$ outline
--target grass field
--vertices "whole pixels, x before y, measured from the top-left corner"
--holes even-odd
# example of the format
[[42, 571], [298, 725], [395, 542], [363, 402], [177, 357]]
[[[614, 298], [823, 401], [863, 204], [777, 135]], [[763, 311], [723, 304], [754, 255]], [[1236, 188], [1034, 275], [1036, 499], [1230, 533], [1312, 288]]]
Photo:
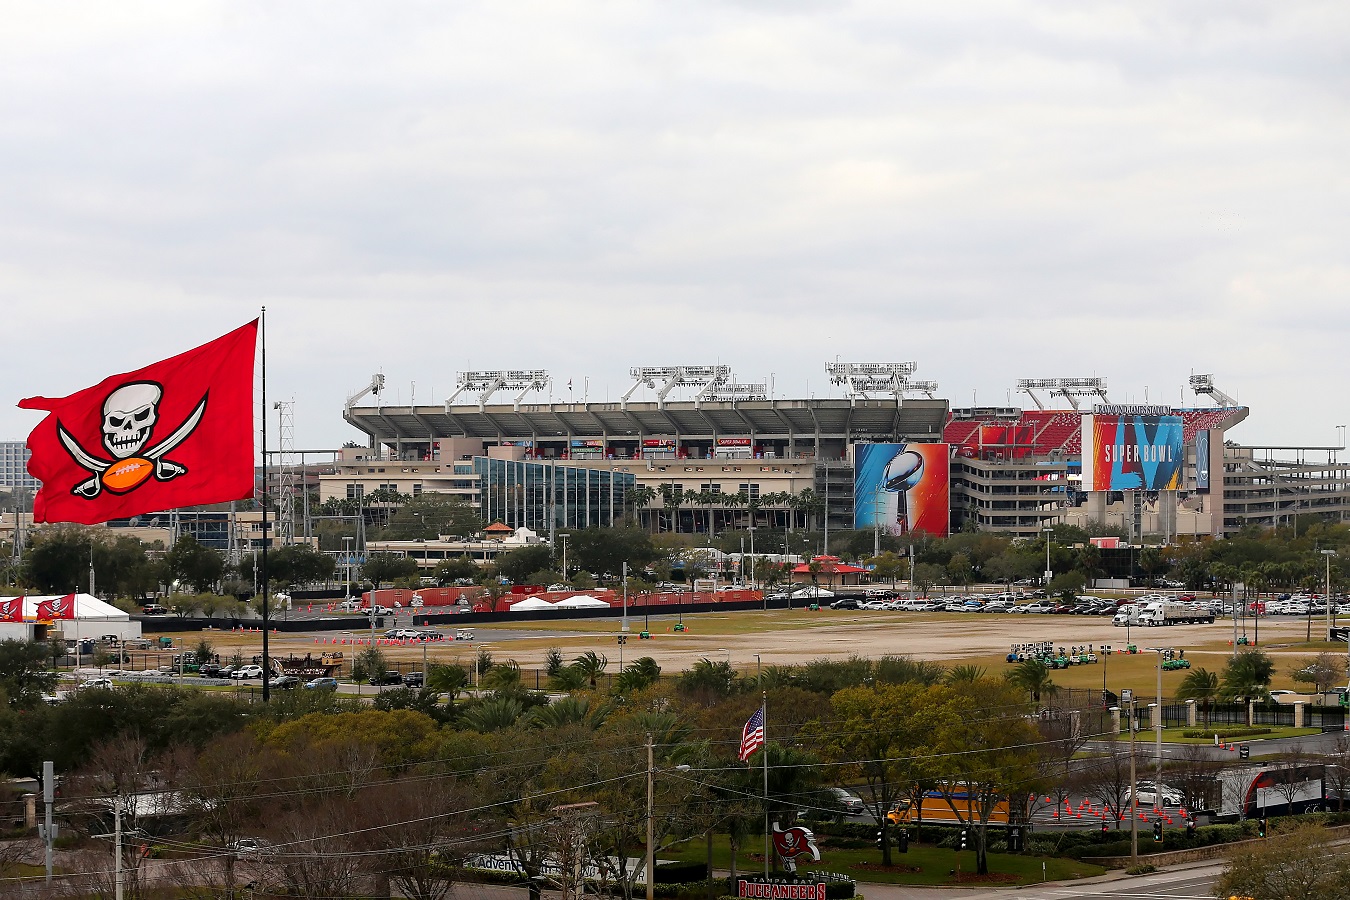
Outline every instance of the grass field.
[[[975, 860], [973, 851], [959, 852], [930, 845], [911, 843], [908, 853], [892, 852], [892, 867], [909, 867], [919, 870], [910, 872], [879, 871], [881, 856], [879, 848], [849, 849], [831, 846], [828, 837], [819, 839], [822, 860], [820, 864], [803, 866], [804, 872], [816, 869], [848, 875], [861, 882], [924, 885], [953, 885], [959, 883], [951, 873], [958, 868], [967, 875], [974, 870]], [[1043, 881], [1041, 864], [1045, 865], [1045, 878], [1051, 881], [1086, 877], [1100, 874], [1105, 870], [1096, 866], [1069, 859], [991, 853], [988, 858], [991, 873], [1011, 876], [1005, 884], [1031, 884]], [[737, 856], [737, 869], [742, 873], [762, 871], [763, 863], [762, 837], [742, 847]], [[706, 844], [697, 840], [661, 853], [660, 858], [702, 863], [706, 861]], [[716, 836], [713, 847], [713, 868], [725, 872], [730, 869], [731, 855], [726, 836]]]
[[[1127, 632], [1100, 618], [981, 614], [798, 610], [708, 612], [683, 616], [686, 632], [672, 631], [680, 615], [664, 611], [650, 618], [651, 641], [637, 640], [645, 619], [630, 614], [631, 630], [626, 648], [617, 647], [618, 619], [580, 619], [560, 621], [505, 621], [474, 626], [481, 639], [475, 644], [448, 642], [429, 647], [427, 662], [471, 662], [480, 646], [487, 646], [496, 660], [514, 659], [524, 667], [541, 666], [546, 649], [556, 646], [569, 658], [589, 650], [606, 655], [614, 668], [620, 660], [652, 655], [667, 672], [681, 672], [702, 658], [729, 659], [740, 672], [753, 672], [757, 665], [796, 665], [821, 657], [908, 655], [947, 664], [974, 664], [995, 675], [1010, 668], [1005, 659], [1011, 644], [1048, 640], [1061, 647], [1092, 645], [1098, 652], [1100, 662], [1052, 672], [1054, 683], [1064, 687], [1119, 691], [1128, 687], [1141, 697], [1152, 697], [1156, 690], [1156, 655], [1145, 648], [1154, 646], [1181, 649], [1194, 666], [1220, 673], [1233, 652], [1231, 621], [1202, 625], [1130, 629], [1129, 638], [1141, 652], [1101, 654], [1103, 644], [1124, 651]], [[1298, 689], [1290, 674], [1296, 663], [1323, 650], [1344, 651], [1344, 646], [1302, 642], [1307, 627], [1302, 620], [1270, 620], [1261, 624], [1262, 648], [1276, 657], [1277, 669], [1272, 688]], [[367, 637], [362, 618], [354, 618], [347, 633], [324, 632], [273, 635], [273, 653], [284, 654], [339, 649], [324, 641]], [[189, 645], [204, 636], [224, 657], [237, 651], [248, 657], [260, 652], [261, 636], [255, 632], [208, 631], [184, 637]], [[383, 647], [392, 660], [421, 663], [421, 647]], [[1163, 672], [1162, 693], [1170, 697], [1188, 670]], [[357, 645], [347, 645], [344, 652], [359, 652]]]

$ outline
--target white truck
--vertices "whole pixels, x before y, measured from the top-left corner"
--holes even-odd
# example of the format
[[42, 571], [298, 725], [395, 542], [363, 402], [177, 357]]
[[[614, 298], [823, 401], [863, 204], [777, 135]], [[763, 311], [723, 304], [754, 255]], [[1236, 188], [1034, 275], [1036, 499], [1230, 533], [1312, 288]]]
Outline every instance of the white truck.
[[1147, 626], [1204, 623], [1213, 623], [1215, 619], [1214, 613], [1203, 605], [1171, 601], [1159, 601], [1146, 604], [1138, 616], [1137, 624]]
[[1126, 604], [1119, 607], [1113, 619], [1112, 625], [1117, 626], [1122, 626], [1129, 625], [1134, 626], [1140, 624], [1140, 617], [1144, 608], [1136, 604]]

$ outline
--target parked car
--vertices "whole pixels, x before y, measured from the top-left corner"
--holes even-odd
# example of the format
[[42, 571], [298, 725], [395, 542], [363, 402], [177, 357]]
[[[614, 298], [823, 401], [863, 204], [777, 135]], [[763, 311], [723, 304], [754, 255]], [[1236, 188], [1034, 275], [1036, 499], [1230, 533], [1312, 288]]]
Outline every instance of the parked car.
[[420, 671], [415, 671], [405, 674], [402, 678], [402, 683], [406, 686], [419, 688], [424, 685], [424, 674]]
[[475, 639], [473, 629], [458, 629], [455, 634], [455, 640], [473, 641]]
[[859, 796], [843, 788], [828, 788], [827, 792], [831, 797], [846, 814], [853, 815], [860, 815], [866, 813], [866, 807], [864, 802]]
[[198, 667], [198, 674], [202, 677], [221, 677], [222, 667], [213, 663], [207, 663]]
[[89, 678], [79, 684], [79, 690], [93, 688], [113, 688], [113, 683], [109, 678]]
[[336, 678], [330, 677], [319, 677], [313, 679], [305, 684], [305, 688], [313, 690], [318, 689], [331, 689], [336, 690], [338, 686], [338, 682]]
[[270, 680], [271, 687], [284, 690], [290, 690], [295, 688], [300, 684], [300, 679], [294, 676], [283, 675]]
[[[1140, 807], [1149, 806], [1155, 806], [1157, 802], [1154, 781], [1138, 781], [1138, 803]], [[1162, 807], [1179, 807], [1183, 799], [1181, 793], [1165, 785], [1162, 789]], [[1125, 802], [1127, 806], [1132, 803], [1127, 791]]]
[[[860, 608], [859, 602], [855, 599], [851, 598], [842, 598], [829, 604], [829, 608], [839, 610], [856, 610]], [[796, 597], [795, 593], [793, 596]], [[796, 593], [801, 594], [801, 592]]]
[[402, 675], [398, 671], [390, 670], [382, 674], [378, 673], [371, 676], [369, 681], [373, 685], [401, 685], [403, 682]]
[[230, 844], [230, 848], [235, 854], [242, 855], [249, 855], [258, 854], [264, 852], [271, 846], [269, 842], [260, 838], [240, 838]]
[[237, 680], [242, 680], [262, 677], [263, 671], [260, 665], [245, 665], [231, 673], [230, 678]]

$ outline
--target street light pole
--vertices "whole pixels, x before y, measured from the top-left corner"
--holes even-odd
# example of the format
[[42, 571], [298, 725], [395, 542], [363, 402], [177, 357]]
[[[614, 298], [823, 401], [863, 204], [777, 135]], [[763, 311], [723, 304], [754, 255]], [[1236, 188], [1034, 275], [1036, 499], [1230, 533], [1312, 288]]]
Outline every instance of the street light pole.
[[[1330, 640], [1330, 631], [1333, 622], [1332, 613], [1332, 597], [1330, 587], [1330, 561], [1331, 557], [1336, 555], [1336, 550], [1324, 549], [1319, 552], [1324, 556], [1326, 573], [1325, 580], [1325, 590], [1324, 599], [1326, 612], [1325, 616], [1327, 632], [1327, 639]], [[1347, 644], [1348, 648], [1350, 648], [1350, 643]]]
[[1053, 530], [1049, 528], [1042, 528], [1042, 532], [1045, 536], [1046, 563], [1044, 573], [1044, 579], [1048, 588], [1048, 584], [1052, 577], [1050, 558], [1050, 551], [1051, 537]]

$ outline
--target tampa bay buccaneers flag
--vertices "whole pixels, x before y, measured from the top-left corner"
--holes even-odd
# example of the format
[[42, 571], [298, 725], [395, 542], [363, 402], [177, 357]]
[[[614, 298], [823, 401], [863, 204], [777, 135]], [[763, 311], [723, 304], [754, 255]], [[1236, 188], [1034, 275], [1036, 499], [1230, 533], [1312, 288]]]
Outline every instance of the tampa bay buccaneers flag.
[[253, 382], [257, 319], [207, 344], [129, 373], [111, 376], [96, 385], [63, 398], [32, 397], [21, 401], [19, 407], [50, 412], [27, 438], [31, 456], [27, 469], [42, 485], [34, 501], [34, 521], [93, 524], [181, 507], [249, 498], [254, 491]]
[[22, 596], [18, 597], [0, 599], [0, 622], [20, 622], [24, 621], [23, 612], [24, 605]]
[[71, 594], [63, 597], [50, 598], [39, 602], [36, 608], [36, 620], [41, 623], [50, 623], [57, 620], [70, 620], [75, 619], [75, 595]]

